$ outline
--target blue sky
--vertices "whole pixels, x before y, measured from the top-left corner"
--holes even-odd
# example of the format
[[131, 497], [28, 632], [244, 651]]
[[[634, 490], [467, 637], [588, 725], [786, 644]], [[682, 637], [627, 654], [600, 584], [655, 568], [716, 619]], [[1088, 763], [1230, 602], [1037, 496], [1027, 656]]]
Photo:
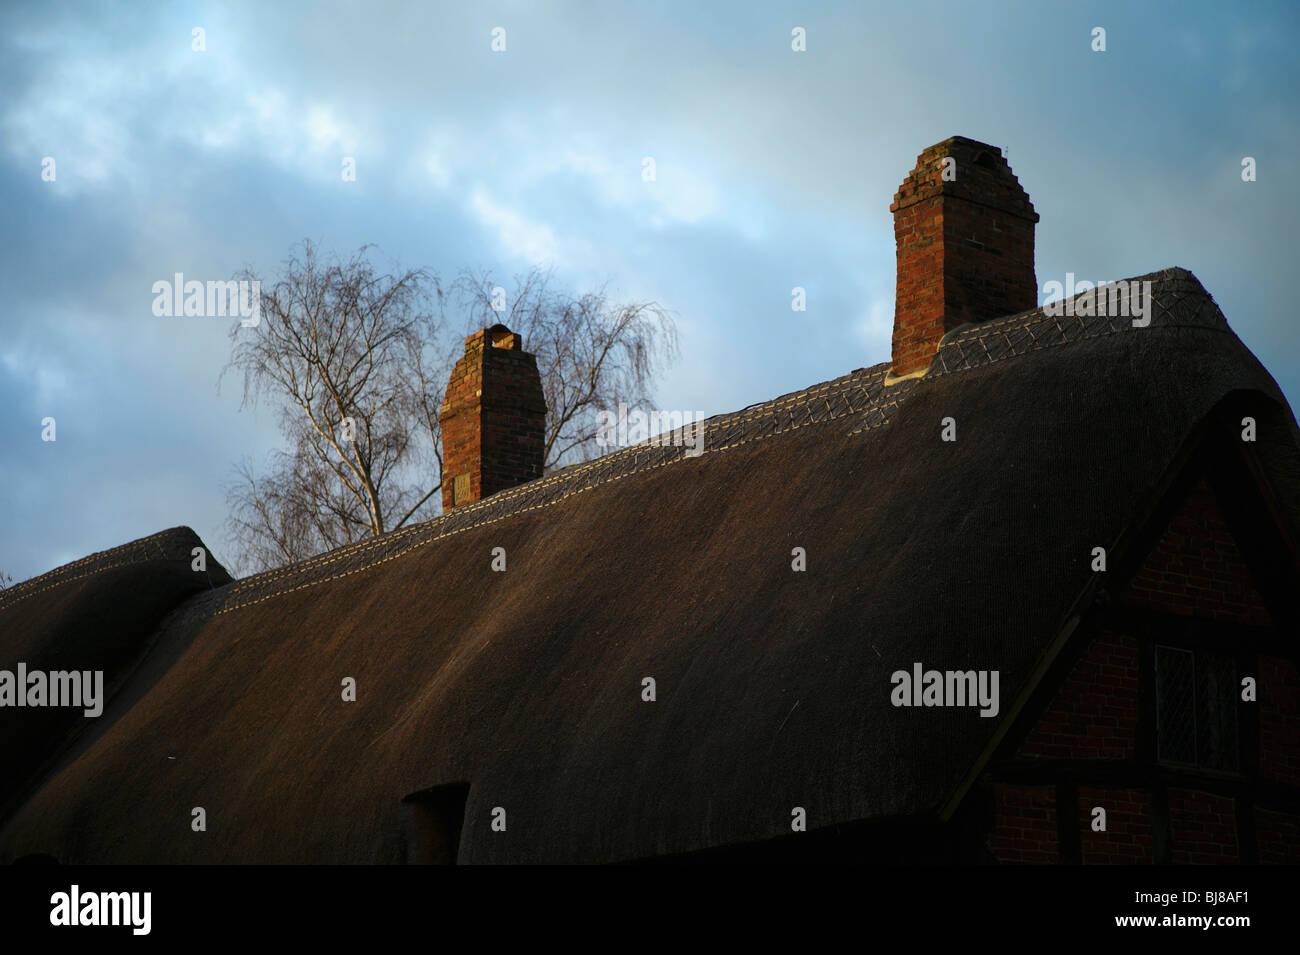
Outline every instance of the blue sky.
[[[1284, 296], [1294, 271], [1294, 222], [1300, 196], [1296, 4], [736, 3], [529, 3], [293, 4], [9, 4], [0, 14], [0, 284], [8, 304], [0, 315], [0, 569], [18, 580], [172, 525], [189, 524], [222, 556], [226, 483], [241, 457], [262, 460], [279, 439], [271, 409], [240, 411], [239, 382], [216, 383], [229, 354], [226, 321], [154, 317], [152, 283], [176, 273], [223, 280], [246, 265], [268, 273], [305, 237], [343, 255], [374, 242], [385, 259], [451, 276], [466, 265], [504, 279], [542, 262], [575, 292], [606, 283], [615, 299], [654, 299], [675, 313], [683, 355], [657, 389], [661, 407], [721, 413], [888, 359], [895, 293], [891, 198], [923, 148], [956, 133], [1001, 146], [1038, 211], [1037, 280], [1118, 279], [1177, 264], [1193, 270], [1292, 399], [1300, 393], [1300, 337]], [[790, 311], [791, 287], [807, 288], [807, 312]], [[1258, 181], [1241, 182], [1242, 157], [1256, 157]], [[1107, 52], [1090, 50], [1092, 27], [1107, 29]], [[40, 441], [43, 417], [56, 417], [57, 442]], [[357, 181], [341, 181], [343, 156], [356, 158]], [[793, 27], [806, 29], [807, 52], [790, 49]], [[491, 51], [492, 28], [506, 29], [506, 52]], [[641, 181], [645, 156], [655, 157], [657, 182]], [[45, 156], [57, 161], [54, 183], [40, 176]], [[206, 51], [192, 50], [193, 28], [203, 28]]]

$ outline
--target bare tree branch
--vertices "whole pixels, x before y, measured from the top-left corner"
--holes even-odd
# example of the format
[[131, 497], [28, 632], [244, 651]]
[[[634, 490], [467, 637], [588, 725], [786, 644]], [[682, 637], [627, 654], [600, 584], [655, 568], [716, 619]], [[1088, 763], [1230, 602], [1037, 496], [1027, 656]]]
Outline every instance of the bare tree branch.
[[[667, 311], [655, 303], [612, 305], [603, 290], [575, 296], [552, 289], [552, 272], [535, 269], [516, 278], [514, 299], [498, 312], [490, 274], [462, 272], [448, 294], [427, 270], [377, 271], [366, 245], [346, 261], [325, 258], [306, 241], [290, 253], [274, 283], [262, 282], [259, 325], [231, 328], [232, 356], [221, 376], [237, 370], [243, 377], [242, 407], [268, 398], [275, 404], [288, 451], [275, 451], [260, 475], [248, 461], [240, 462], [226, 491], [230, 512], [227, 531], [236, 553], [231, 567], [241, 573], [281, 566], [437, 515], [443, 463], [438, 409], [461, 342], [446, 326], [448, 298], [472, 331], [502, 322], [523, 336], [524, 347], [536, 356], [549, 411], [544, 442], [547, 470], [594, 456], [599, 412], [649, 405], [654, 378], [677, 356], [677, 334]], [[250, 269], [236, 278], [258, 281]]]
[[652, 386], [656, 378], [678, 355], [677, 331], [668, 311], [656, 303], [612, 304], [604, 288], [576, 297], [552, 289], [553, 272], [535, 269], [515, 278], [516, 295], [503, 312], [493, 309], [493, 291], [497, 287], [488, 273], [462, 272], [452, 287], [456, 301], [468, 311], [472, 329], [501, 322], [522, 335], [525, 349], [536, 356], [548, 409], [545, 443], [545, 466], [549, 470], [596, 456], [597, 419], [601, 411], [616, 411], [620, 402], [631, 408], [646, 408], [653, 400]]
[[[324, 260], [309, 241], [286, 260], [276, 281], [261, 293], [261, 321], [254, 327], [233, 326], [231, 358], [224, 372], [242, 372], [245, 404], [272, 397], [279, 409], [281, 431], [295, 451], [273, 455], [269, 472], [259, 478], [246, 462], [227, 491], [231, 514], [227, 527], [239, 553], [241, 569], [259, 570], [302, 559], [331, 548], [387, 532], [395, 515], [403, 515], [398, 523], [435, 516], [430, 502], [441, 483], [437, 406], [430, 380], [445, 375], [436, 344], [445, 325], [438, 279], [426, 271], [379, 272], [365, 246], [347, 261]], [[258, 280], [248, 269], [238, 278]]]

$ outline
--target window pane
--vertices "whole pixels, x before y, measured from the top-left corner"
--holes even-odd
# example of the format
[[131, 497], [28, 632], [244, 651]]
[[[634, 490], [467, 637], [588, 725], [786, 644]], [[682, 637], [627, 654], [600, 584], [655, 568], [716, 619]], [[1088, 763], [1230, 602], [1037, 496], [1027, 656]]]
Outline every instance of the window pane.
[[1194, 694], [1194, 673], [1193, 658], [1191, 652], [1165, 647], [1156, 647], [1157, 731], [1158, 759], [1165, 762], [1194, 764], [1197, 757]]
[[1236, 695], [1236, 674], [1234, 662], [1231, 656], [1201, 652], [1196, 656], [1197, 688], [1198, 763], [1204, 768], [1225, 771], [1236, 771], [1238, 767], [1238, 745]]

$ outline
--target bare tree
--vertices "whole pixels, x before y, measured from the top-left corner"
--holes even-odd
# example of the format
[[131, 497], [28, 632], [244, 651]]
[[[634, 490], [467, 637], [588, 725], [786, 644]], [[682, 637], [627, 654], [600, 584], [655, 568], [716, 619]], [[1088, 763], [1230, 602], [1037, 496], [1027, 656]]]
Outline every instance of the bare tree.
[[[245, 461], [227, 492], [231, 511], [228, 529], [239, 553], [234, 563], [256, 569], [277, 566], [371, 536], [377, 536], [432, 513], [432, 502], [441, 485], [441, 453], [437, 411], [446, 360], [436, 352], [442, 326], [442, 293], [435, 277], [420, 269], [391, 274], [377, 272], [365, 246], [348, 261], [324, 260], [309, 241], [299, 254], [291, 254], [277, 283], [261, 292], [259, 324], [231, 328], [232, 354], [225, 371], [242, 371], [245, 405], [269, 393], [279, 405], [280, 426], [292, 450], [275, 452], [269, 472], [259, 479]], [[238, 278], [258, 281], [249, 270]]]
[[536, 356], [548, 410], [545, 440], [545, 466], [547, 470], [596, 456], [598, 412], [616, 411], [620, 402], [630, 409], [651, 404], [654, 380], [678, 355], [676, 329], [668, 311], [656, 303], [611, 304], [604, 288], [575, 297], [552, 289], [553, 271], [537, 269], [516, 277], [514, 300], [505, 299], [488, 274], [462, 273], [452, 288], [457, 303], [468, 307], [471, 327], [484, 327], [499, 322], [522, 335], [525, 349]]
[[[523, 336], [525, 348], [537, 357], [548, 409], [545, 461], [547, 469], [594, 455], [597, 412], [648, 404], [654, 377], [677, 353], [676, 333], [667, 311], [656, 304], [611, 305], [603, 290], [575, 297], [552, 290], [550, 272], [535, 270], [518, 278], [514, 300], [504, 304], [487, 274], [462, 273], [447, 296], [435, 276], [422, 269], [389, 274], [376, 271], [366, 246], [345, 262], [324, 259], [309, 241], [285, 262], [278, 280], [260, 295], [261, 319], [257, 326], [233, 326], [231, 359], [223, 372], [242, 371], [244, 404], [269, 396], [277, 404], [288, 449], [276, 451], [261, 476], [248, 461], [241, 462], [228, 489], [228, 532], [235, 551], [232, 566], [241, 573], [280, 566], [437, 515], [442, 479], [441, 432], [437, 415], [445, 385], [462, 340], [448, 331], [445, 317], [448, 298], [466, 312], [470, 330], [502, 322]], [[238, 279], [258, 281], [247, 269]]]

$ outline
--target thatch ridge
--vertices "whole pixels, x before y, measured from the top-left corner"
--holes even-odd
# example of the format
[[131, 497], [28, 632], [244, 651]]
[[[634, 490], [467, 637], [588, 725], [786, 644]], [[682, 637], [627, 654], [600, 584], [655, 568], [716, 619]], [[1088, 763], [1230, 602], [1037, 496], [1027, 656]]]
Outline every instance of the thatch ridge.
[[[523, 513], [551, 506], [577, 494], [635, 475], [728, 450], [814, 424], [852, 416], [878, 419], [898, 404], [898, 389], [888, 392], [893, 401], [883, 402], [885, 365], [876, 365], [781, 397], [744, 411], [710, 417], [704, 424], [704, 450], [695, 458], [687, 454], [685, 446], [646, 441], [464, 506], [426, 522], [377, 539], [369, 539], [292, 565], [242, 579], [224, 590], [218, 613], [225, 613], [294, 590], [364, 570], [424, 546], [471, 529], [487, 526]], [[323, 572], [337, 565], [347, 568], [338, 574]], [[281, 581], [292, 585], [275, 587]]]
[[[1152, 288], [1150, 327], [1134, 328], [1128, 316], [1080, 315], [1051, 315], [1045, 306], [989, 322], [960, 327], [946, 335], [926, 377], [955, 374], [982, 368], [1044, 348], [1059, 347], [1112, 334], [1145, 333], [1157, 329], [1198, 329], [1215, 331], [1229, 336], [1234, 335], [1217, 304], [1191, 272], [1174, 267], [1117, 282], [1113, 284], [1151, 281]], [[1076, 304], [1084, 292], [1069, 300]]]
[[[231, 579], [217, 560], [209, 554], [206, 573], [192, 570], [192, 549], [205, 545], [189, 527], [176, 527], [88, 557], [0, 592], [0, 669], [13, 671], [18, 663], [25, 663], [29, 671], [102, 670], [105, 692], [112, 696], [147, 651], [164, 617], [196, 592], [211, 592]], [[46, 708], [23, 712], [22, 719], [9, 710], [0, 722], [0, 803], [0, 813], [39, 775], [41, 767], [57, 757], [68, 740], [88, 727], [79, 710]]]
[[186, 526], [175, 526], [101, 552], [97, 552], [6, 588], [0, 591], [0, 612], [30, 597], [55, 587], [116, 568], [129, 566], [153, 560], [189, 560], [193, 546], [203, 546], [212, 560], [212, 553], [194, 531]]

